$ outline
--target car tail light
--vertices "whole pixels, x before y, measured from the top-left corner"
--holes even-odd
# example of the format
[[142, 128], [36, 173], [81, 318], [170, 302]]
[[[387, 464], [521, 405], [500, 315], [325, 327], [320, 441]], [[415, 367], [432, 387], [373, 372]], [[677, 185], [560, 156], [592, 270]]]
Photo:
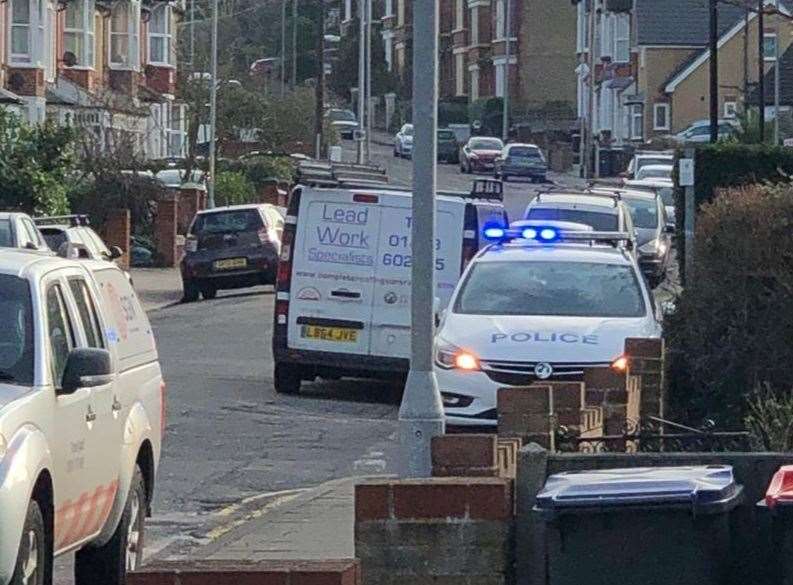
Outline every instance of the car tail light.
[[261, 244], [265, 244], [269, 242], [270, 240], [268, 232], [269, 231], [265, 228], [261, 228], [263, 229], [259, 229], [257, 233]]
[[379, 199], [378, 195], [364, 194], [353, 194], [353, 202], [366, 203], [378, 203]]
[[625, 356], [620, 356], [612, 362], [611, 367], [615, 372], [623, 373], [627, 371], [628, 367], [628, 358]]
[[185, 241], [185, 252], [189, 252], [192, 253], [197, 251], [198, 247], [198, 241], [195, 235], [188, 235]]

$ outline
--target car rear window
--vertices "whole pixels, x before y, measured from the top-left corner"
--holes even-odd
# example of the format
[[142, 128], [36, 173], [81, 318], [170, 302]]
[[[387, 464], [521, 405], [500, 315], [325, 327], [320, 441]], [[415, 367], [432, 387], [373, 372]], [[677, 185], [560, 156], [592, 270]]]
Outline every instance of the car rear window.
[[528, 147], [522, 147], [514, 146], [509, 148], [508, 152], [508, 156], [512, 157], [521, 158], [542, 158], [542, 153], [538, 148]]
[[664, 168], [655, 168], [648, 166], [640, 169], [637, 173], [637, 178], [638, 180], [655, 178], [670, 179], [672, 174], [672, 167]]
[[42, 227], [40, 230], [46, 242], [51, 250], [57, 252], [62, 244], [64, 244], [67, 240], [67, 236], [64, 230], [56, 228], [50, 228]]
[[454, 140], [455, 136], [454, 132], [447, 130], [440, 130], [437, 132], [437, 136], [439, 139], [446, 140]]
[[630, 209], [635, 227], [646, 229], [655, 229], [658, 225], [658, 208], [655, 199], [633, 198], [623, 198]]
[[618, 216], [614, 213], [608, 213], [575, 209], [553, 208], [535, 208], [530, 209], [526, 219], [537, 220], [554, 220], [578, 223], [591, 226], [596, 231], [618, 231]]
[[258, 231], [263, 225], [261, 217], [258, 211], [254, 209], [245, 209], [241, 210], [230, 210], [198, 215], [194, 224], [190, 233], [197, 234], [231, 233], [236, 232]]
[[0, 247], [14, 247], [14, 242], [12, 229], [10, 220], [0, 220]]
[[668, 165], [672, 164], [672, 159], [668, 157], [662, 158], [640, 157], [637, 160], [638, 169], [648, 166], [655, 165]]
[[580, 262], [481, 262], [474, 265], [465, 282], [456, 301], [454, 311], [462, 314], [524, 316], [561, 316], [615, 318], [633, 318], [645, 316], [646, 310], [639, 282], [632, 268], [624, 265]]
[[0, 329], [0, 384], [5, 383], [24, 385], [32, 385], [34, 380], [34, 349], [31, 293], [27, 281], [11, 275], [0, 275], [0, 322], [4, 324]]

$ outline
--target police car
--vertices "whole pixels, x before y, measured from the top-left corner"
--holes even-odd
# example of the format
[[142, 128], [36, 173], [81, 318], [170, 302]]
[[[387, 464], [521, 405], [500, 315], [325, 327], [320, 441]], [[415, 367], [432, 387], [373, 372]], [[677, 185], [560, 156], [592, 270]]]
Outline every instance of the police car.
[[497, 425], [496, 394], [500, 387], [527, 385], [541, 380], [562, 381], [582, 380], [585, 368], [625, 368], [624, 341], [630, 337], [660, 337], [660, 313], [633, 256], [624, 245], [631, 236], [621, 232], [596, 232], [589, 226], [565, 222], [543, 222], [524, 220], [507, 227], [489, 226], [483, 234], [495, 242], [482, 250], [469, 265], [454, 292], [447, 309], [443, 314], [435, 342], [435, 372], [442, 395], [448, 425], [485, 427]]
[[142, 560], [145, 516], [149, 513], [164, 428], [164, 387], [153, 334], [148, 319], [122, 270], [106, 261], [77, 261], [23, 251], [0, 251], [0, 388], [0, 585], [41, 585], [52, 582], [52, 557], [76, 551], [75, 582], [79, 585], [121, 585]]

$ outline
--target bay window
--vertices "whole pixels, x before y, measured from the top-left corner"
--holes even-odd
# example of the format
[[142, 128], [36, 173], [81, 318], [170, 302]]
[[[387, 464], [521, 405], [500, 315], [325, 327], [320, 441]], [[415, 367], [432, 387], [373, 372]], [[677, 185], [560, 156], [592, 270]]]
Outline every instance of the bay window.
[[74, 54], [74, 65], [81, 67], [94, 67], [94, 17], [95, 7], [94, 0], [74, 0], [67, 4], [65, 12], [64, 45], [66, 51]]
[[139, 1], [120, 0], [114, 3], [111, 13], [110, 24], [110, 67], [124, 69], [137, 69], [139, 65], [139, 43], [140, 15], [141, 9]]
[[12, 64], [29, 63], [33, 62], [31, 31], [33, 16], [31, 9], [31, 4], [29, 0], [10, 0], [10, 11], [11, 15], [10, 22], [10, 55]]
[[170, 5], [164, 3], [158, 5], [153, 9], [149, 23], [149, 62], [155, 64], [173, 64], [172, 54], [171, 11]]
[[54, 59], [55, 48], [53, 36], [55, 31], [54, 23], [55, 7], [52, 0], [8, 0], [8, 45], [9, 65], [20, 67], [37, 67], [44, 68], [47, 80], [54, 79], [55, 57]]

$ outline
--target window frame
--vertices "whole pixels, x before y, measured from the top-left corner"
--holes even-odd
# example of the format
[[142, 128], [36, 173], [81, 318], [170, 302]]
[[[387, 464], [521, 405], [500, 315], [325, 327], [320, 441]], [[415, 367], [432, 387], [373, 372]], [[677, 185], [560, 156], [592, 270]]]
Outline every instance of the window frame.
[[[52, 377], [53, 386], [57, 389], [62, 388], [63, 372], [58, 376], [55, 369], [54, 352], [52, 341], [49, 305], [49, 297], [51, 292], [55, 291], [57, 301], [61, 315], [64, 321], [64, 327], [68, 330], [64, 332], [68, 346], [67, 359], [69, 354], [77, 345], [77, 339], [74, 321], [74, 317], [71, 313], [67, 299], [63, 289], [63, 284], [61, 278], [56, 278], [46, 286], [44, 293], [44, 299], [45, 313], [47, 322], [46, 327], [46, 331], [48, 360], [48, 368]], [[66, 363], [64, 362], [64, 371]]]
[[[631, 108], [630, 117], [631, 121], [630, 128], [630, 140], [643, 140], [644, 136], [644, 106], [641, 104], [634, 104], [630, 106]], [[638, 127], [639, 132], [636, 131]]]
[[621, 63], [629, 63], [631, 59], [631, 45], [630, 22], [630, 16], [627, 14], [617, 14], [614, 18], [614, 28], [612, 57], [614, 62]]
[[[653, 104], [653, 131], [668, 131], [671, 127], [671, 119], [670, 121], [671, 108], [670, 103], [657, 103]], [[658, 116], [660, 111], [664, 111], [664, 125], [658, 125]]]
[[[86, 345], [87, 348], [102, 349], [107, 349], [107, 340], [105, 339], [102, 319], [97, 307], [97, 304], [91, 292], [87, 281], [82, 276], [69, 276], [67, 280], [70, 292], [75, 303], [79, 319], [81, 323]], [[84, 316], [81, 311], [79, 296], [83, 298], [90, 323], [84, 323]], [[89, 338], [89, 332], [96, 337], [97, 345], [91, 345], [92, 341]], [[75, 285], [81, 288], [79, 291], [75, 290]]]
[[[140, 0], [130, 0], [122, 2], [117, 2], [112, 7], [109, 22], [108, 67], [117, 70], [128, 70], [137, 71], [140, 67], [140, 38], [141, 6]], [[127, 57], [127, 63], [115, 61], [113, 57], [114, 47], [114, 38], [124, 37], [128, 40], [126, 45]], [[126, 31], [114, 31], [114, 11], [122, 8], [126, 11]]]
[[[776, 32], [763, 32], [763, 60], [766, 62], [774, 62], [777, 60], [778, 48], [778, 38]], [[769, 39], [773, 39], [774, 43], [774, 51], [772, 55], [769, 55], [766, 50], [766, 41]]]
[[[9, 0], [10, 3], [7, 9], [8, 21], [7, 29], [8, 39], [7, 49], [9, 65], [20, 67], [35, 67], [38, 61], [36, 53], [36, 45], [34, 37], [34, 33], [38, 28], [36, 20], [37, 7], [36, 0]], [[14, 53], [14, 35], [15, 29], [19, 29], [24, 30], [26, 42], [26, 51], [23, 53]], [[15, 21], [16, 16], [14, 10], [17, 5], [23, 5], [27, 7], [27, 19], [24, 23]]]
[[[148, 61], [151, 65], [174, 67], [172, 51], [173, 41], [172, 18], [172, 6], [167, 2], [161, 2], [154, 6], [151, 11], [151, 15], [149, 21], [147, 44], [148, 52]], [[155, 14], [158, 10], [164, 12], [163, 18], [164, 32], [154, 32]], [[164, 45], [163, 50], [163, 55], [164, 59], [153, 59], [154, 52], [153, 48], [155, 40], [162, 40]]]
[[[73, 0], [67, 4], [65, 11], [64, 20], [63, 38], [64, 48], [67, 47], [67, 35], [76, 35], [81, 38], [82, 44], [82, 54], [74, 54], [78, 62], [71, 69], [95, 69], [96, 63], [95, 38], [95, 0]], [[82, 23], [80, 23], [80, 28], [72, 27], [68, 27], [66, 23], [66, 17], [70, 7], [78, 5], [78, 2], [82, 7]]]

